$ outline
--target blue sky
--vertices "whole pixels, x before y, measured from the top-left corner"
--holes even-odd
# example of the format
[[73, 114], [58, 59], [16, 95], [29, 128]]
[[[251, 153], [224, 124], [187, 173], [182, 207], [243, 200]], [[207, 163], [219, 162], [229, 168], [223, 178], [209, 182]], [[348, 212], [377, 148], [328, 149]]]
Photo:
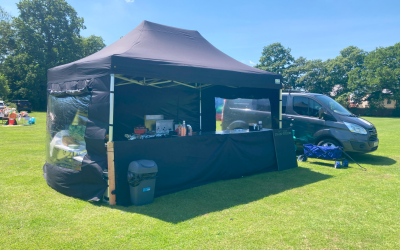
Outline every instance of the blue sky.
[[[382, 0], [378, 1], [362, 0], [288, 0], [282, 1], [256, 0], [238, 1], [216, 0], [212, 1], [174, 0], [69, 0], [68, 2], [85, 21], [86, 29], [80, 34], [87, 36], [93, 34], [101, 36], [105, 39], [105, 43], [109, 45], [123, 36], [144, 20], [181, 28], [197, 30], [216, 47], [237, 60], [252, 65], [259, 60], [263, 47], [275, 42], [281, 42], [284, 46], [292, 49], [292, 54], [295, 58], [302, 56], [308, 59], [327, 59], [336, 57], [343, 48], [353, 45], [365, 50], [369, 51], [381, 46], [385, 47], [400, 42], [400, 0]], [[18, 15], [15, 0], [0, 0], [0, 5], [13, 15]]]

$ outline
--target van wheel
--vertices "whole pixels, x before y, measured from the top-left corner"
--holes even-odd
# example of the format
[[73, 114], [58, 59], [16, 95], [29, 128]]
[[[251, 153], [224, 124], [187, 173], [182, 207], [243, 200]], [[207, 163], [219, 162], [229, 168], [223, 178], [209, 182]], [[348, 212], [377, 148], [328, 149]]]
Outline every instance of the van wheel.
[[321, 140], [318, 144], [318, 146], [331, 147], [335, 147], [340, 146], [340, 144], [337, 140], [333, 139], [325, 139]]
[[308, 159], [306, 155], [299, 155], [297, 159], [298, 161], [303, 162], [307, 161], [307, 159]]
[[235, 121], [231, 123], [231, 124], [226, 128], [230, 130], [237, 129], [248, 129], [248, 125], [249, 127], [248, 123], [247, 123], [243, 121]]

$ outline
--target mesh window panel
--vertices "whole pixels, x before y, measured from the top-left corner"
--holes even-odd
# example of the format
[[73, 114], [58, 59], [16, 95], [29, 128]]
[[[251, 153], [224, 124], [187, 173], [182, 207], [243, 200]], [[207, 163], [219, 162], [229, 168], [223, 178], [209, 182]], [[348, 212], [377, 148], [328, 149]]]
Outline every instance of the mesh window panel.
[[88, 117], [88, 109], [91, 98], [91, 95], [86, 94], [79, 96], [73, 96], [57, 97], [49, 94], [48, 101], [47, 124], [47, 147], [46, 152], [47, 158], [47, 162], [57, 166], [80, 171], [81, 169], [83, 157], [86, 155], [86, 145], [84, 137], [86, 128], [86, 124]]

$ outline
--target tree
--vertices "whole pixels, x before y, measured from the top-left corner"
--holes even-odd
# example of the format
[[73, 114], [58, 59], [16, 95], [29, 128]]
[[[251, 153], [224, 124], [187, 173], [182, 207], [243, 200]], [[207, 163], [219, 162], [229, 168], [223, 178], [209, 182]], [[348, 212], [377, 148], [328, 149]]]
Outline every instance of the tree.
[[6, 58], [3, 71], [9, 80], [12, 98], [25, 98], [30, 99], [34, 106], [40, 109], [44, 109], [46, 105], [47, 73], [47, 69], [62, 64], [71, 62], [80, 58], [81, 46], [81, 40], [79, 36], [80, 30], [84, 28], [83, 23], [83, 19], [78, 17], [75, 10], [63, 0], [22, 0], [17, 5], [20, 12], [19, 16], [13, 20], [13, 26], [16, 32], [15, 41], [17, 45], [11, 55]]
[[7, 97], [9, 93], [9, 88], [7, 80], [4, 75], [0, 74], [0, 100], [7, 100]]
[[381, 108], [383, 105], [383, 99], [396, 100], [396, 108], [400, 108], [400, 43], [398, 43], [393, 46], [377, 48], [366, 56], [364, 60], [364, 66], [361, 68], [357, 67], [349, 73], [349, 87], [354, 94], [354, 98], [357, 103], [363, 100], [367, 100], [371, 109]]
[[15, 25], [18, 31], [19, 44], [21, 43], [20, 49], [22, 49], [33, 56], [48, 68], [73, 61], [79, 58], [80, 44], [80, 30], [86, 28], [83, 24], [83, 18], [78, 17], [76, 11], [64, 0], [23, 0], [17, 4], [20, 13], [19, 17], [15, 19]]
[[12, 37], [15, 45], [7, 54], [1, 68], [1, 72], [5, 75], [9, 83], [11, 92], [10, 97], [17, 98], [29, 99], [35, 108], [42, 109], [46, 108], [47, 69], [77, 60], [97, 51], [105, 46], [102, 38], [97, 36], [91, 36], [83, 39], [80, 35], [80, 31], [85, 28], [83, 18], [77, 16], [76, 11], [64, 0], [21, 0], [17, 5], [20, 15], [11, 21], [12, 29], [14, 33]]
[[0, 67], [2, 62], [3, 63], [5, 59], [15, 47], [14, 39], [15, 33], [13, 29], [12, 28], [11, 16], [0, 6]]
[[299, 80], [303, 75], [307, 73], [307, 71], [305, 67], [307, 64], [307, 59], [303, 57], [299, 57], [299, 58], [295, 60], [293, 64], [283, 72], [285, 79], [287, 79], [286, 86], [284, 87], [290, 87], [293, 89], [305, 89], [304, 82], [299, 82]]
[[330, 96], [332, 91], [333, 86], [332, 82], [326, 81], [329, 76], [329, 71], [327, 65], [332, 62], [329, 60], [325, 61], [319, 60], [311, 60], [306, 62], [302, 69], [306, 73], [300, 77], [298, 81], [298, 85], [301, 86], [308, 91], [314, 93], [319, 93], [324, 94]]
[[89, 55], [93, 54], [102, 49], [106, 46], [102, 37], [93, 35], [90, 36], [86, 38], [82, 38], [82, 41], [83, 57], [89, 56]]
[[383, 107], [383, 99], [396, 100], [396, 111], [400, 116], [400, 43], [384, 48], [378, 48], [369, 53], [354, 46], [350, 46], [340, 51], [340, 55], [335, 58], [326, 61], [318, 60], [307, 61], [305, 58], [301, 57], [295, 60], [290, 54], [290, 48], [285, 48], [279, 43], [275, 43], [264, 47], [260, 63], [256, 65], [257, 68], [268, 71], [281, 74], [285, 85], [296, 89], [304, 89], [310, 92], [319, 93], [334, 97], [339, 103], [345, 106], [349, 106], [349, 96], [352, 95], [353, 100], [357, 103], [365, 100], [369, 102], [369, 106], [373, 109]]
[[[11, 21], [11, 17], [0, 5], [0, 71], [1, 73], [2, 64], [7, 56], [13, 48], [14, 47], [13, 38], [14, 33], [12, 29]], [[7, 79], [4, 75], [0, 73], [0, 100], [7, 100], [7, 96], [8, 96], [10, 92], [9, 85]]]
[[291, 49], [289, 48], [285, 48], [279, 43], [274, 43], [263, 48], [263, 52], [258, 64], [255, 67], [263, 70], [275, 73], [281, 74], [283, 77], [283, 84], [287, 85], [289, 81], [289, 76], [285, 74], [287, 69], [291, 67], [295, 61], [291, 54], [290, 55]]
[[348, 87], [349, 77], [349, 72], [356, 70], [362, 70], [364, 66], [363, 67], [365, 57], [368, 53], [354, 46], [350, 46], [340, 51], [340, 55], [338, 56], [327, 64], [327, 68], [329, 72], [329, 74], [326, 80], [330, 86], [333, 86], [333, 94], [336, 100], [344, 106], [348, 106], [348, 99], [351, 91]]

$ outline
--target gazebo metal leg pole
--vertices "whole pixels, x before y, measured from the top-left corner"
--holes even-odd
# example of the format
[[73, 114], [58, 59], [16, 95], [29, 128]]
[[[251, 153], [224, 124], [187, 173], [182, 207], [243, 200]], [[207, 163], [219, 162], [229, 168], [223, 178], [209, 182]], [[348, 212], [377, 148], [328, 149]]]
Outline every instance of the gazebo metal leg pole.
[[115, 176], [114, 155], [114, 151], [113, 132], [113, 128], [114, 106], [114, 74], [110, 74], [110, 102], [109, 123], [109, 140], [107, 144], [107, 151], [108, 169], [109, 189], [108, 187], [109, 193], [109, 204], [112, 205], [116, 205], [115, 184]]
[[201, 84], [200, 87], [200, 131], [202, 131], [202, 106], [201, 108], [202, 103], [202, 99], [201, 92], [202, 94], [201, 89]]
[[114, 108], [114, 74], [111, 74], [110, 77], [110, 103], [109, 120], [109, 142], [112, 142], [113, 140], [113, 126]]
[[279, 92], [279, 129], [282, 129], [282, 89], [280, 89]]

